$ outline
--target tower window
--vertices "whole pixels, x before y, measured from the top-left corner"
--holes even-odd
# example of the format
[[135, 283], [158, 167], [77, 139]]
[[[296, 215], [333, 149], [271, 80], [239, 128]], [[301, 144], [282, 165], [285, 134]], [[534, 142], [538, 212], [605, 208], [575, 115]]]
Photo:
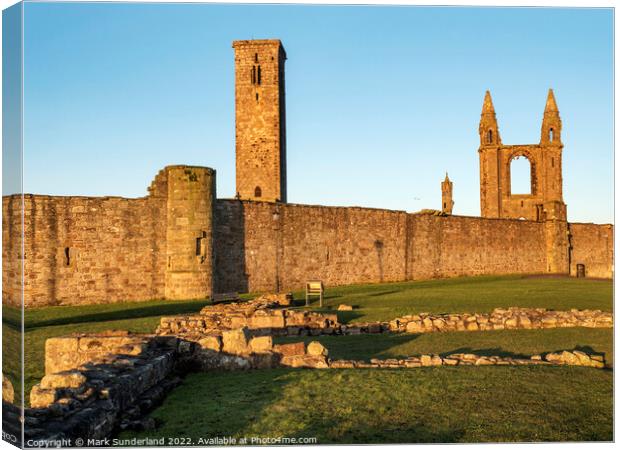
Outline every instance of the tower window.
[[255, 63], [258, 63], [258, 55], [259, 54], [255, 53], [254, 58]]
[[551, 165], [553, 169], [554, 166], [554, 159], [552, 156], [551, 161]]
[[251, 83], [257, 85], [255, 84], [260, 85], [261, 83], [261, 69], [260, 65], [255, 65], [252, 67], [251, 74]]
[[552, 142], [554, 141], [554, 132], [553, 128], [550, 128], [549, 133], [549, 141]]
[[262, 191], [260, 187], [258, 185], [255, 189], [254, 196], [258, 198], [260, 198], [262, 194]]
[[70, 249], [69, 247], [65, 247], [64, 251], [65, 259], [65, 264], [66, 266], [70, 266], [71, 262], [70, 255]]
[[490, 143], [494, 142], [493, 141], [493, 132], [492, 130], [488, 130], [487, 138], [487, 142]]

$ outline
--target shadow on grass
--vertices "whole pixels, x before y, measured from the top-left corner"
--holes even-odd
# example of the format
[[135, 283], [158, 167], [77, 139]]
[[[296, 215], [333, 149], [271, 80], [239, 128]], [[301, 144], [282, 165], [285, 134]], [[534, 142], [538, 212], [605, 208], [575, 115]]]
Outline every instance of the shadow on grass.
[[328, 349], [330, 358], [335, 359], [347, 359], [368, 360], [375, 357], [396, 347], [407, 344], [420, 337], [420, 334], [397, 334], [389, 335], [389, 339], [377, 339], [377, 335], [366, 334], [362, 335], [336, 336], [307, 336], [281, 337], [273, 339], [275, 343], [299, 342], [301, 340], [307, 343], [314, 341], [319, 341]]
[[461, 428], [447, 428], [436, 425], [431, 429], [427, 424], [421, 423], [409, 424], [405, 425], [394, 423], [393, 418], [383, 420], [379, 419], [368, 422], [359, 422], [339, 430], [336, 438], [325, 437], [334, 433], [333, 429], [343, 427], [343, 424], [334, 421], [334, 416], [325, 418], [318, 418], [306, 424], [302, 430], [296, 434], [300, 436], [315, 436], [322, 437], [318, 443], [323, 444], [385, 444], [398, 443], [402, 444], [417, 443], [437, 444], [442, 443], [460, 443], [466, 431]]
[[141, 305], [138, 303], [133, 307], [120, 309], [109, 311], [95, 312], [88, 314], [67, 315], [59, 317], [47, 317], [44, 311], [26, 311], [25, 318], [25, 329], [29, 329], [42, 327], [75, 324], [91, 322], [100, 322], [141, 318], [170, 315], [193, 313], [197, 312], [205, 306], [212, 303], [208, 300], [203, 301], [172, 302], [164, 304], [148, 306]]

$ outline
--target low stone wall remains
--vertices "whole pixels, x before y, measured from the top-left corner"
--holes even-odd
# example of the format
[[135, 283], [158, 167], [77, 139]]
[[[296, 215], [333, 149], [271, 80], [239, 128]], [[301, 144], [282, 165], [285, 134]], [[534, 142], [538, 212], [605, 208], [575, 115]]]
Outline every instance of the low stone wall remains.
[[611, 312], [604, 312], [600, 310], [583, 310], [557, 311], [540, 308], [527, 308], [512, 307], [508, 308], [496, 308], [490, 313], [433, 314], [423, 313], [415, 315], [407, 315], [393, 320], [388, 324], [391, 331], [403, 331], [411, 333], [420, 333], [450, 331], [479, 331], [513, 329], [536, 329], [574, 327], [608, 328], [613, 326], [613, 317]]
[[223, 331], [245, 327], [251, 330], [254, 335], [288, 336], [332, 334], [341, 328], [336, 314], [319, 313], [288, 308], [291, 303], [290, 295], [275, 295], [264, 295], [250, 301], [211, 305], [204, 307], [199, 314], [166, 317], [162, 317], [155, 334], [181, 336], [186, 339], [195, 341], [206, 335], [221, 335]]
[[436, 314], [424, 313], [408, 315], [388, 321], [340, 324], [336, 314], [319, 313], [289, 308], [290, 301], [274, 301], [275, 295], [260, 297], [252, 301], [210, 306], [203, 308], [199, 314], [167, 317], [162, 317], [156, 333], [160, 335], [177, 335], [193, 341], [198, 341], [201, 337], [211, 335], [221, 335], [221, 331], [246, 326], [256, 335], [289, 336], [346, 335], [398, 332], [419, 333], [455, 331], [479, 331], [513, 329], [534, 329], [575, 327], [608, 328], [613, 326], [613, 313], [599, 310], [583, 310], [557, 311], [540, 308], [496, 308], [490, 313], [466, 313]]
[[604, 355], [589, 355], [583, 352], [576, 350], [553, 353], [549, 353], [545, 355], [535, 355], [528, 358], [519, 358], [496, 356], [486, 356], [458, 353], [441, 356], [436, 354], [428, 355], [412, 356], [405, 359], [371, 359], [370, 362], [351, 360], [334, 360], [329, 362], [329, 367], [335, 369], [368, 368], [410, 368], [440, 366], [456, 366], [511, 365], [568, 365], [601, 368], [605, 367]]
[[[52, 439], [103, 439], [124, 428], [145, 429], [155, 424], [144, 416], [162, 400], [170, 389], [177, 385], [184, 374], [191, 371], [263, 369], [281, 367], [326, 369], [353, 368], [410, 368], [434, 366], [531, 365], [569, 365], [602, 368], [605, 363], [602, 355], [590, 355], [577, 350], [525, 357], [485, 356], [471, 354], [423, 355], [400, 359], [360, 361], [328, 359], [328, 350], [319, 342], [274, 344], [273, 336], [399, 332], [422, 333], [428, 332], [550, 328], [563, 327], [613, 327], [612, 313], [595, 310], [549, 311], [545, 309], [512, 308], [496, 309], [490, 313], [464, 314], [426, 314], [408, 315], [391, 321], [343, 325], [338, 323], [336, 315], [291, 309], [289, 296], [267, 295], [251, 301], [207, 306], [198, 315], [163, 318], [156, 334], [150, 335], [116, 331], [51, 338], [46, 341], [45, 354], [46, 375], [30, 392], [30, 407], [25, 410], [25, 438], [31, 444]], [[4, 400], [5, 423], [19, 417], [19, 409]]]

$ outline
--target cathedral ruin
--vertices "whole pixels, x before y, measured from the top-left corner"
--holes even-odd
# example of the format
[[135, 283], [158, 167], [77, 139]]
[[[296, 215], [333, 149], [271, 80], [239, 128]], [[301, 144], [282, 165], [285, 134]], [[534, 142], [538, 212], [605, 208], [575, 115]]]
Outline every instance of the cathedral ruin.
[[[613, 273], [613, 229], [611, 225], [568, 223], [562, 195], [562, 125], [553, 92], [549, 92], [538, 145], [503, 145], [489, 92], [485, 96], [480, 125], [481, 217], [453, 216], [452, 184], [448, 178], [442, 184], [442, 216], [370, 208], [313, 206], [286, 203], [286, 127], [284, 65], [287, 56], [280, 40], [234, 41], [236, 128], [236, 199], [217, 199], [214, 169], [191, 166], [168, 166], [157, 174], [143, 198], [53, 196], [33, 194], [3, 196], [3, 302], [18, 306], [23, 301], [26, 307], [167, 299], [204, 299], [218, 292], [255, 292], [300, 289], [308, 279], [321, 279], [327, 286], [489, 274], [551, 274], [610, 278]], [[526, 157], [531, 165], [531, 193], [525, 194], [510, 193], [510, 163], [517, 157]]]

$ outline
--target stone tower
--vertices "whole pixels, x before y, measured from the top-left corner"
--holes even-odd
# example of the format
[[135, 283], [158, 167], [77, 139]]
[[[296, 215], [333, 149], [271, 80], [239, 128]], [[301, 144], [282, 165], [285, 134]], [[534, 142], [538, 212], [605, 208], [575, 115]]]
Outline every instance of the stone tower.
[[179, 299], [207, 299], [213, 292], [213, 211], [216, 196], [215, 179], [215, 171], [209, 168], [189, 166], [167, 166], [161, 176], [165, 178], [167, 200], [166, 205], [166, 244], [165, 298], [174, 300]]
[[444, 180], [441, 184], [442, 196], [442, 212], [448, 214], [452, 214], [454, 204], [453, 199], [453, 184], [450, 180], [446, 171], [446, 175]]
[[247, 40], [233, 42], [235, 57], [235, 97], [236, 119], [236, 188], [238, 199], [276, 202], [286, 202], [286, 156], [285, 91], [284, 66], [286, 58], [285, 50], [279, 40]]
[[[542, 122], [541, 138], [539, 144], [523, 145], [503, 145], [501, 139], [491, 96], [488, 90], [485, 95], [479, 127], [480, 145], [478, 152], [480, 159], [480, 179], [481, 213], [482, 217], [501, 218], [510, 218], [540, 221], [554, 219], [566, 221], [566, 208], [562, 196], [562, 153], [561, 130], [562, 124], [553, 92], [550, 88]], [[530, 163], [530, 192], [525, 194], [511, 194], [511, 163], [518, 157], [525, 157]]]

